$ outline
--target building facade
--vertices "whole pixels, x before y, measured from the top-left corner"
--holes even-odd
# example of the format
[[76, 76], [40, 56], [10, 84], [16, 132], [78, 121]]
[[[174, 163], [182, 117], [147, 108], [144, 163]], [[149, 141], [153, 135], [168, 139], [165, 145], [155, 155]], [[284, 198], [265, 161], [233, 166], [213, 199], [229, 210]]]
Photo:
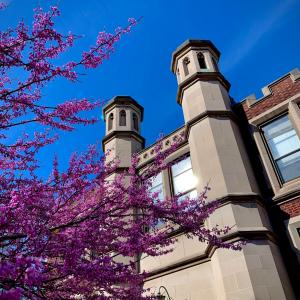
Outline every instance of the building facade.
[[[300, 72], [297, 68], [263, 88], [263, 97], [259, 100], [252, 95], [235, 104], [229, 95], [230, 84], [218, 69], [220, 53], [211, 41], [203, 40], [188, 40], [175, 50], [172, 56], [171, 68], [178, 81], [177, 103], [182, 107], [185, 124], [164, 138], [163, 142], [166, 148], [176, 136], [185, 136], [179, 148], [167, 159], [171, 161], [183, 157], [178, 162], [158, 176], [153, 184], [153, 189], [162, 191], [161, 198], [179, 192], [188, 194], [192, 197], [201, 191], [208, 182], [212, 189], [208, 195], [210, 199], [219, 199], [221, 204], [205, 225], [211, 226], [215, 224], [232, 226], [231, 231], [223, 238], [227, 241], [236, 241], [247, 238], [248, 243], [239, 251], [214, 248], [195, 239], [188, 239], [182, 234], [178, 234], [174, 252], [160, 257], [142, 257], [139, 268], [149, 272], [149, 276], [145, 282], [145, 287], [154, 293], [161, 285], [165, 286], [174, 300], [223, 299], [233, 300], [252, 299], [300, 299], [299, 289], [300, 285], [300, 162]], [[145, 140], [140, 134], [140, 128], [143, 117], [143, 108], [129, 96], [116, 96], [104, 109], [104, 116], [106, 123], [106, 134], [103, 140], [103, 150], [113, 149], [109, 155], [120, 157], [121, 168], [128, 167], [132, 153], [139, 153], [141, 169], [152, 161], [154, 144], [145, 149]]]

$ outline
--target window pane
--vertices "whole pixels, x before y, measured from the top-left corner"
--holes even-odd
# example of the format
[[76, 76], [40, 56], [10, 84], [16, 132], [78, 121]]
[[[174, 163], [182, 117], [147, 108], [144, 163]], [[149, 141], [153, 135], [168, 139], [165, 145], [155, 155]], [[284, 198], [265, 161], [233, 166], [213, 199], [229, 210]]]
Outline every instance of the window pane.
[[197, 196], [197, 192], [198, 191], [194, 190], [192, 191], [188, 194], [191, 199], [193, 199], [197, 198], [198, 194]]
[[265, 126], [264, 127], [264, 131], [266, 139], [268, 140], [285, 133], [293, 129], [293, 128], [289, 119], [287, 115], [286, 115], [282, 117]]
[[300, 155], [299, 157], [300, 149], [300, 142], [299, 138], [290, 121], [287, 115], [282, 117], [267, 125], [263, 129], [264, 133], [271, 152], [272, 156], [276, 163], [282, 178], [285, 182], [293, 179], [300, 176], [300, 171], [299, 167]]
[[158, 192], [158, 198], [159, 200], [163, 200], [164, 199], [163, 192], [163, 187], [164, 186], [160, 185], [156, 187], [155, 187], [150, 190], [151, 193], [155, 193]]
[[274, 159], [276, 159], [292, 152], [300, 148], [300, 142], [298, 137], [294, 129], [293, 129], [288, 132], [284, 133], [281, 135], [269, 140], [269, 145], [271, 149], [271, 151], [274, 157]]
[[183, 172], [189, 169], [191, 169], [191, 161], [190, 157], [188, 157], [180, 161], [172, 166], [172, 174], [174, 177]]
[[296, 178], [300, 176], [300, 151], [297, 152], [292, 154], [277, 161], [277, 164], [280, 171], [282, 177], [284, 181], [288, 181]]
[[174, 190], [175, 194], [179, 193], [183, 193], [190, 190], [194, 189], [196, 185], [196, 179], [194, 175], [193, 174], [190, 157], [187, 157], [179, 162], [172, 166], [172, 170], [173, 182]]
[[174, 189], [175, 193], [184, 193], [184, 192], [192, 189], [195, 188], [196, 181], [194, 176], [193, 173], [192, 169], [188, 170], [183, 173], [174, 177]]
[[162, 174], [160, 173], [152, 179], [152, 186], [150, 190], [151, 193], [155, 193], [158, 192], [158, 198], [159, 200], [163, 200], [164, 197], [163, 192], [162, 178]]
[[178, 198], [180, 200], [178, 201], [186, 199], [188, 197], [190, 198], [188, 199], [193, 199], [197, 198], [197, 193], [196, 189], [194, 190], [193, 190], [190, 192]]
[[157, 186], [162, 184], [162, 175], [160, 172], [159, 174], [152, 178], [151, 177], [152, 183], [152, 188], [156, 187]]

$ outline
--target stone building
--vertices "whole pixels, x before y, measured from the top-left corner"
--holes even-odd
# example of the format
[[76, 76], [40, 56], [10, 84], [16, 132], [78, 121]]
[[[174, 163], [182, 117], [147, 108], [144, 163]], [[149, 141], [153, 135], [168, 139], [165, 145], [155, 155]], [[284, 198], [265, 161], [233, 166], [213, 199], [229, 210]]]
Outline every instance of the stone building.
[[[300, 259], [300, 97], [300, 71], [296, 69], [274, 81], [262, 89], [264, 97], [257, 99], [252, 95], [238, 103], [234, 103], [229, 95], [230, 84], [218, 69], [220, 53], [211, 41], [203, 40], [188, 40], [173, 52], [171, 68], [178, 81], [177, 103], [182, 107], [185, 124], [164, 138], [165, 145], [177, 135], [184, 133], [185, 139], [179, 148], [169, 157], [170, 161], [181, 157], [185, 157], [156, 178], [153, 189], [161, 189], [164, 197], [180, 191], [192, 196], [201, 191], [208, 181], [212, 188], [208, 198], [221, 200], [221, 205], [208, 221], [208, 226], [215, 224], [232, 226], [231, 232], [224, 238], [228, 241], [236, 241], [242, 238], [249, 241], [242, 251], [236, 251], [214, 248], [179, 234], [177, 243], [173, 252], [164, 256], [153, 258], [146, 257], [140, 261], [140, 269], [151, 272], [144, 285], [154, 291], [160, 286], [165, 286], [174, 300], [223, 299], [233, 300], [252, 299], [300, 299], [299, 287], [300, 281], [299, 263]], [[103, 150], [114, 149], [111, 155], [118, 155], [121, 160], [121, 167], [129, 167], [131, 154], [139, 152], [141, 168], [151, 162], [153, 145], [144, 149], [144, 139], [140, 134], [140, 128], [143, 117], [143, 108], [129, 96], [117, 96], [103, 109], [106, 123], [106, 134], [103, 140]]]

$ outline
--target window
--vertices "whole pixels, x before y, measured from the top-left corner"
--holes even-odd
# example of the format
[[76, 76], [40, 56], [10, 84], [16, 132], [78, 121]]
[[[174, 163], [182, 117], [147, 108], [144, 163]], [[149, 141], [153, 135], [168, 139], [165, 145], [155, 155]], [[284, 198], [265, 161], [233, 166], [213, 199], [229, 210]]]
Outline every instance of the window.
[[[158, 175], [153, 178], [151, 178], [152, 182], [152, 187], [151, 185], [150, 192], [153, 193], [158, 193], [158, 195], [156, 199], [161, 201], [164, 200], [163, 187], [162, 177], [162, 173], [159, 173]], [[157, 228], [159, 228], [165, 225], [164, 221], [162, 219], [158, 219], [157, 222], [154, 227]]]
[[217, 62], [215, 58], [213, 57], [212, 56], [212, 61], [214, 68], [214, 69], [217, 73], [219, 70]]
[[113, 113], [110, 113], [108, 120], [108, 130], [111, 130], [112, 128], [113, 120], [114, 118]]
[[171, 167], [172, 176], [174, 192], [175, 194], [182, 193], [184, 197], [188, 196], [192, 198], [193, 198], [197, 197], [197, 193], [195, 188], [197, 182], [196, 178], [193, 174], [190, 157], [188, 157], [178, 162]]
[[126, 126], [126, 114], [125, 110], [121, 110], [120, 112], [120, 116], [119, 125], [122, 126]]
[[183, 68], [185, 76], [187, 76], [189, 73], [189, 67], [190, 61], [188, 57], [186, 57], [183, 61]]
[[160, 173], [152, 179], [152, 185], [150, 191], [152, 193], [158, 193], [158, 198], [159, 200], [163, 200], [164, 197], [163, 192], [163, 191], [162, 174]]
[[285, 115], [266, 125], [262, 129], [273, 159], [279, 174], [282, 181], [285, 182], [292, 180], [300, 176], [300, 141], [287, 115]]
[[[179, 200], [184, 199], [187, 197], [193, 198], [197, 197], [196, 185], [197, 181], [195, 176], [193, 174], [190, 157], [185, 157], [185, 158], [176, 163], [172, 165], [171, 170], [173, 186], [173, 190], [174, 194], [183, 194], [179, 198]], [[165, 194], [164, 196], [163, 188], [162, 173], [161, 173], [151, 179], [151, 183], [150, 193], [157, 193], [157, 199], [161, 201], [165, 200]], [[166, 221], [159, 219], [154, 227], [157, 228], [163, 227]]]
[[132, 117], [133, 123], [133, 127], [137, 132], [138, 130], [138, 118], [135, 112], [134, 114], [133, 112]]
[[205, 58], [202, 52], [199, 52], [197, 55], [198, 60], [200, 68], [201, 69], [207, 69], [206, 62], [205, 63]]

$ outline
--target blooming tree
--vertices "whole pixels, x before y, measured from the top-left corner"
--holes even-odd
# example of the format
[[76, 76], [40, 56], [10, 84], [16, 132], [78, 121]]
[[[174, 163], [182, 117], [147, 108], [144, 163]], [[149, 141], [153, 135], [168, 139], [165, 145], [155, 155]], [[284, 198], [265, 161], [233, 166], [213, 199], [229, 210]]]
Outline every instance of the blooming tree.
[[[78, 68], [95, 68], [111, 56], [116, 42], [137, 23], [131, 18], [127, 27], [118, 29], [112, 34], [100, 31], [95, 45], [82, 54], [81, 59], [60, 65], [55, 65], [55, 59], [73, 45], [76, 36], [72, 34], [64, 35], [55, 30], [54, 21], [59, 15], [58, 8], [52, 7], [48, 13], [39, 8], [35, 11], [33, 24], [31, 28], [20, 22], [16, 28], [0, 32], [0, 299], [143, 299], [142, 283], [147, 273], [137, 273], [136, 264], [141, 253], [152, 256], [162, 255], [170, 251], [170, 246], [174, 241], [170, 234], [175, 228], [184, 232], [190, 237], [197, 237], [201, 240], [220, 247], [239, 249], [241, 244], [228, 244], [221, 241], [220, 235], [227, 232], [229, 228], [207, 228], [201, 225], [217, 207], [217, 203], [205, 201], [207, 189], [196, 199], [183, 199], [178, 195], [161, 201], [156, 193], [150, 193], [152, 178], [170, 165], [164, 160], [177, 146], [180, 141], [176, 141], [167, 150], [163, 150], [160, 141], [155, 147], [156, 156], [153, 163], [146, 169], [140, 171], [138, 155], [132, 158], [132, 166], [116, 176], [110, 176], [118, 166], [118, 161], [106, 161], [105, 155], [100, 158], [94, 146], [82, 155], [74, 154], [71, 158], [67, 170], [60, 172], [56, 158], [53, 164], [53, 170], [47, 180], [37, 177], [38, 164], [37, 154], [40, 149], [55, 141], [57, 137], [52, 135], [53, 130], [73, 130], [75, 124], [91, 124], [97, 120], [82, 117], [79, 113], [93, 109], [100, 105], [85, 99], [74, 99], [55, 106], [44, 105], [41, 92], [47, 83], [62, 77], [75, 82], [78, 76]], [[16, 127], [23, 128], [26, 123], [38, 123], [44, 131], [33, 134], [25, 133], [13, 141], [9, 138], [11, 130]], [[16, 70], [22, 70], [22, 79], [16, 79], [13, 75]], [[155, 225], [162, 220], [165, 224], [161, 229]]]

